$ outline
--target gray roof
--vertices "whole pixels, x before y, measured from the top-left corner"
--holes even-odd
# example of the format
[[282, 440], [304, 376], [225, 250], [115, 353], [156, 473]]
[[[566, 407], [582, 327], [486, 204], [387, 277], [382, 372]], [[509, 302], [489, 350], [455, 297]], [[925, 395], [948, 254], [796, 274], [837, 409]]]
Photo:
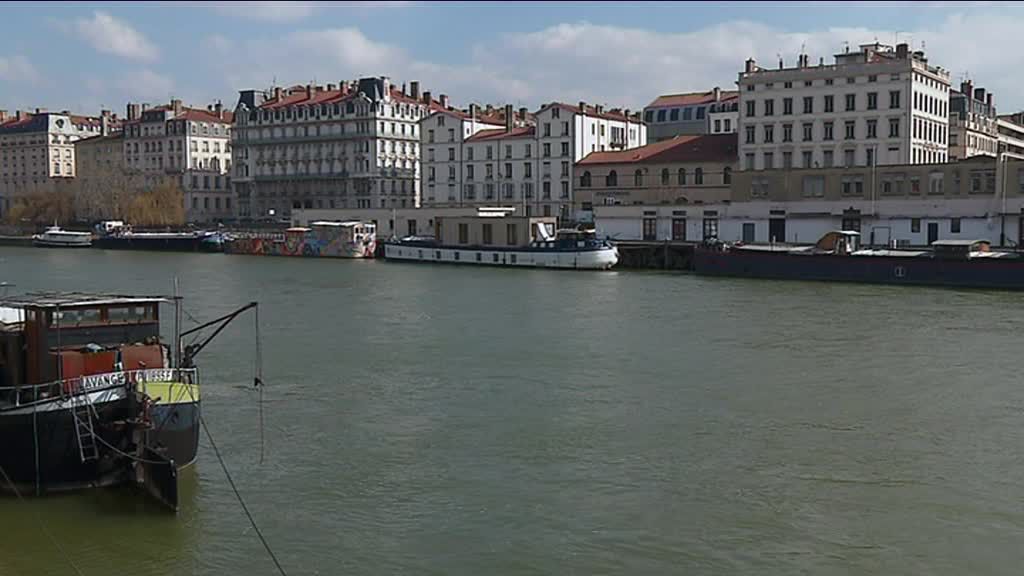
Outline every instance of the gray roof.
[[75, 292], [33, 292], [0, 300], [0, 306], [8, 308], [22, 309], [27, 308], [62, 308], [126, 304], [142, 304], [168, 302], [168, 298], [161, 296], [149, 296], [102, 294]]

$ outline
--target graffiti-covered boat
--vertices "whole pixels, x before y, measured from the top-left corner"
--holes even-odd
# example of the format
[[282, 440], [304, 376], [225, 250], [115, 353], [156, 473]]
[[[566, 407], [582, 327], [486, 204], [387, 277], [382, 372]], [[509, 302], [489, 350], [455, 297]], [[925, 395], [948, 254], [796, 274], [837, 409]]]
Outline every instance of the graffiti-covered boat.
[[225, 243], [225, 252], [233, 254], [349, 258], [373, 258], [376, 250], [376, 227], [374, 223], [358, 221], [318, 221], [310, 223], [309, 227], [290, 227], [282, 233], [245, 233], [232, 235]]

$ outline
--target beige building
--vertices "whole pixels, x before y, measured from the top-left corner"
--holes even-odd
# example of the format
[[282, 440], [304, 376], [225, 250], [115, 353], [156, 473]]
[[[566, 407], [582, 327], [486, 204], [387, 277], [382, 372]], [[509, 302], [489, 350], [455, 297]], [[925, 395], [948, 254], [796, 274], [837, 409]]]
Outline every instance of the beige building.
[[[695, 205], [718, 203], [729, 199], [730, 186], [736, 162], [736, 134], [716, 134], [695, 136], [680, 136], [631, 150], [611, 152], [593, 152], [576, 164], [574, 177], [581, 211], [591, 217], [596, 206], [637, 205]], [[653, 231], [648, 230], [643, 237], [653, 237]]]
[[130, 193], [132, 189], [141, 186], [141, 177], [132, 177], [125, 170], [125, 159], [123, 151], [124, 133], [119, 131], [108, 135], [99, 135], [77, 141], [74, 147], [76, 169], [77, 173], [73, 187], [75, 214], [80, 219], [90, 220], [113, 219], [120, 217], [118, 212], [121, 196]]
[[184, 195], [185, 218], [190, 222], [209, 222], [234, 218], [234, 196], [231, 185], [231, 128], [233, 113], [224, 110], [219, 103], [204, 109], [185, 107], [180, 100], [172, 100], [169, 104], [151, 108], [143, 104], [129, 104], [124, 130], [123, 150], [125, 170], [143, 176], [143, 186], [152, 187], [166, 183], [180, 185]]
[[974, 88], [971, 82], [962, 82], [960, 91], [950, 90], [949, 147], [949, 159], [953, 161], [970, 158], [979, 155], [995, 157], [999, 150], [999, 142], [998, 117], [992, 101], [993, 96], [983, 88]]
[[0, 218], [4, 215], [16, 199], [37, 191], [49, 190], [52, 185], [76, 177], [76, 166], [74, 144], [79, 140], [108, 132], [118, 124], [117, 116], [105, 110], [97, 117], [80, 116], [66, 112], [48, 112], [37, 109], [35, 113], [19, 111], [9, 116], [6, 111], [0, 111]]

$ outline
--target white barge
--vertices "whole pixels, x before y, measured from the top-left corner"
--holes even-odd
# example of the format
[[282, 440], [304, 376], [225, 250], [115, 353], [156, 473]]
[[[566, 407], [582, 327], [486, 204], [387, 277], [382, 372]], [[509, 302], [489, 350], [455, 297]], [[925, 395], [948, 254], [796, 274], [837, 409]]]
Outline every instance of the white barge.
[[412, 236], [384, 243], [384, 256], [386, 260], [475, 265], [568, 269], [604, 270], [612, 268], [618, 261], [618, 250], [612, 243], [597, 238], [593, 230], [555, 230], [556, 219], [552, 217], [514, 217], [510, 212], [481, 209], [477, 216], [439, 218], [434, 221], [434, 237]]

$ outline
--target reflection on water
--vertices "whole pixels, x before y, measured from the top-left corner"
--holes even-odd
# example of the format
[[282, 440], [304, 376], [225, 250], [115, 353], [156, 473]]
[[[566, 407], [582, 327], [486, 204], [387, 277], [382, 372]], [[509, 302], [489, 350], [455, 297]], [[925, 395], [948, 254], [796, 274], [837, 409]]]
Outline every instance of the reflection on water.
[[[1016, 574], [1022, 559], [1024, 467], [1016, 452], [1023, 440], [1024, 390], [1018, 385], [1021, 296], [1009, 293], [707, 279], [675, 274], [549, 272], [215, 255], [0, 249], [0, 277], [21, 287], [168, 293], [174, 276], [179, 276], [191, 315], [206, 320], [254, 299], [260, 300], [266, 385], [266, 462], [261, 466], [250, 318], [242, 318], [200, 356], [204, 413], [239, 487], [268, 538], [290, 573], [614, 574]], [[127, 489], [86, 492], [24, 503], [0, 499], [0, 516], [19, 528], [0, 538], [0, 574], [66, 574], [70, 571], [35, 523], [36, 512], [87, 574], [272, 574], [272, 569], [203, 437], [197, 466], [182, 473], [182, 512], [172, 517]]]

